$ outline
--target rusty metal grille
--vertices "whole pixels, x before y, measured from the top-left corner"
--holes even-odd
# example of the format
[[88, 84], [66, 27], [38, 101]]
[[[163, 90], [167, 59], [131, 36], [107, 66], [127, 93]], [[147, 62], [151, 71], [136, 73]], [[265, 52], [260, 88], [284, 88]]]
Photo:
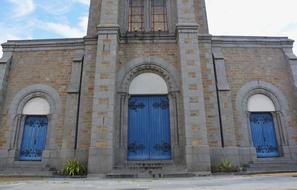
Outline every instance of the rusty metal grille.
[[167, 15], [166, 0], [152, 0], [152, 31], [168, 31], [168, 22]]
[[128, 27], [128, 31], [131, 32], [144, 31], [144, 0], [129, 0], [129, 10]]

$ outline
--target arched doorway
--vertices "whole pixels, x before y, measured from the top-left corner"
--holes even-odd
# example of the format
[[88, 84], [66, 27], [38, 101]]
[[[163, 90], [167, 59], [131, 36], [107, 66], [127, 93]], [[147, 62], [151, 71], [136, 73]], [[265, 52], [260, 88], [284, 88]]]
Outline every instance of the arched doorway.
[[25, 118], [23, 125], [23, 132], [22, 139], [20, 147], [20, 151], [19, 160], [24, 161], [41, 161], [42, 157], [42, 153], [45, 149], [46, 139], [48, 127], [48, 120], [47, 116], [50, 112], [50, 106], [48, 102], [43, 98], [36, 97], [38, 98], [33, 98], [28, 101], [25, 105], [23, 109], [22, 114]]
[[280, 156], [276, 135], [273, 116], [272, 112], [275, 112], [275, 106], [271, 99], [265, 95], [261, 94], [255, 94], [248, 99], [248, 110], [250, 113], [250, 124], [253, 143], [256, 149], [256, 153], [258, 158], [276, 157]]
[[128, 154], [128, 160], [171, 160], [171, 146], [170, 121], [168, 90], [167, 85], [163, 78], [156, 74], [152, 73], [142, 73], [134, 78], [130, 84], [129, 91], [130, 97], [128, 103]]

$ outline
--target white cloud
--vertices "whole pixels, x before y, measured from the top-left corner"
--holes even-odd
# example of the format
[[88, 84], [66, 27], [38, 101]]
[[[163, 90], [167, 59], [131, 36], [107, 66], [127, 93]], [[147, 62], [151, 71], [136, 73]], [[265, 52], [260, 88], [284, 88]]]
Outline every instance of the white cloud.
[[43, 11], [44, 11], [49, 14], [54, 15], [60, 16], [65, 14], [71, 11], [72, 8], [74, 4], [73, 0], [62, 0], [64, 1], [58, 0], [53, 0], [47, 1], [47, 0], [45, 1], [39, 1], [37, 2], [37, 6]]
[[13, 14], [12, 14], [14, 18], [19, 17], [25, 16], [31, 13], [35, 10], [35, 5], [33, 1], [34, 0], [9, 0], [13, 5], [14, 7]]
[[84, 15], [86, 16], [82, 16], [78, 18], [79, 21], [77, 25], [76, 26], [72, 26], [66, 23], [60, 23], [48, 22], [41, 24], [43, 28], [44, 29], [51, 32], [55, 33], [61, 36], [66, 38], [77, 37], [81, 37], [85, 36], [87, 32], [88, 20], [88, 16]]
[[81, 30], [81, 28], [77, 27], [72, 27], [72, 26], [61, 23], [57, 23], [47, 22], [49, 23], [45, 23], [45, 29], [66, 38], [79, 37], [83, 37], [85, 35], [85, 31]]
[[83, 16], [79, 18], [79, 24], [80, 30], [84, 31], [86, 33], [87, 32], [88, 22], [88, 16]]
[[89, 5], [90, 4], [90, 0], [76, 0], [76, 2], [86, 5]]
[[[0, 24], [0, 29], [1, 27], [0, 34], [0, 44], [4, 43], [8, 40], [16, 40], [25, 39], [29, 39], [31, 38], [30, 33], [30, 29], [28, 26], [18, 27], [20, 26], [11, 27], [7, 27], [5, 24], [1, 23]], [[2, 48], [0, 45], [0, 58], [1, 58], [3, 53], [2, 52]], [[23, 30], [25, 31], [22, 31]]]

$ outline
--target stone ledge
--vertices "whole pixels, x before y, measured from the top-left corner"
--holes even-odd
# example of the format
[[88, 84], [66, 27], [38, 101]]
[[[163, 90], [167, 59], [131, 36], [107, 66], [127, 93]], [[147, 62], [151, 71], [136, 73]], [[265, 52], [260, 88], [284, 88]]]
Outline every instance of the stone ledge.
[[3, 44], [2, 45], [4, 53], [6, 51], [12, 51], [10, 52], [17, 51], [30, 51], [55, 50], [76, 49], [84, 49], [85, 43], [85, 39], [81, 38], [67, 38], [63, 39], [50, 39], [30, 40], [10, 40]]
[[[287, 37], [276, 37], [256, 36], [212, 36], [212, 46], [215, 47], [242, 47], [244, 48], [249, 47], [253, 48], [257, 47], [274, 48], [292, 48], [293, 46], [294, 41], [290, 39]], [[202, 39], [206, 37], [202, 35], [203, 36], [199, 36], [199, 40], [200, 38]]]

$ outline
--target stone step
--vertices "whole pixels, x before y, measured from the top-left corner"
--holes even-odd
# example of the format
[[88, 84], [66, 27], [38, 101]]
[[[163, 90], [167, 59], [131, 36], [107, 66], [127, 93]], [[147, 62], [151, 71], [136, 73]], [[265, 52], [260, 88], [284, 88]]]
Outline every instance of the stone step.
[[194, 175], [196, 174], [185, 171], [163, 171], [165, 170], [149, 171], [144, 172], [136, 171], [124, 171], [119, 170], [117, 171], [113, 171], [113, 172], [106, 175], [106, 178], [165, 178], [184, 177], [191, 177], [196, 176]]
[[287, 168], [245, 168], [247, 169], [243, 171], [243, 173], [248, 174], [266, 173], [272, 173], [287, 172], [296, 172], [297, 170], [297, 168], [288, 167], [290, 168], [285, 167]]
[[286, 164], [288, 163], [293, 164], [297, 164], [297, 161], [288, 159], [266, 159], [260, 160], [262, 159], [258, 159], [253, 163], [255, 164], [259, 164], [274, 163], [286, 163]]
[[117, 170], [141, 170], [145, 171], [150, 170], [158, 170], [170, 168], [176, 168], [172, 161], [157, 162], [151, 161], [143, 161], [145, 162], [138, 161], [134, 161], [132, 162], [128, 162], [124, 164], [115, 166], [114, 169]]
[[51, 171], [46, 171], [30, 170], [25, 171], [23, 170], [3, 170], [5, 171], [0, 171], [0, 176], [11, 177], [37, 177], [35, 176], [42, 177], [50, 177], [55, 176], [53, 175], [57, 172]]
[[243, 172], [244, 171], [248, 173], [265, 173], [284, 172], [288, 172], [297, 171], [297, 165], [296, 161], [291, 160], [287, 159], [279, 158], [280, 159], [273, 158], [275, 159], [267, 159], [263, 160], [259, 159], [257, 160], [253, 163], [243, 168]]
[[291, 167], [295, 165], [297, 166], [297, 164], [287, 163], [260, 163], [262, 164], [258, 163], [253, 163], [255, 164], [251, 164], [247, 167], [252, 168], [259, 168], [266, 167], [264, 168], [271, 167]]
[[109, 174], [105, 177], [112, 178], [153, 178], [172, 177], [183, 177], [192, 176], [194, 175], [188, 172], [187, 172], [185, 167], [183, 166], [175, 165], [173, 161], [130, 161], [128, 162], [114, 167], [114, 171]]

